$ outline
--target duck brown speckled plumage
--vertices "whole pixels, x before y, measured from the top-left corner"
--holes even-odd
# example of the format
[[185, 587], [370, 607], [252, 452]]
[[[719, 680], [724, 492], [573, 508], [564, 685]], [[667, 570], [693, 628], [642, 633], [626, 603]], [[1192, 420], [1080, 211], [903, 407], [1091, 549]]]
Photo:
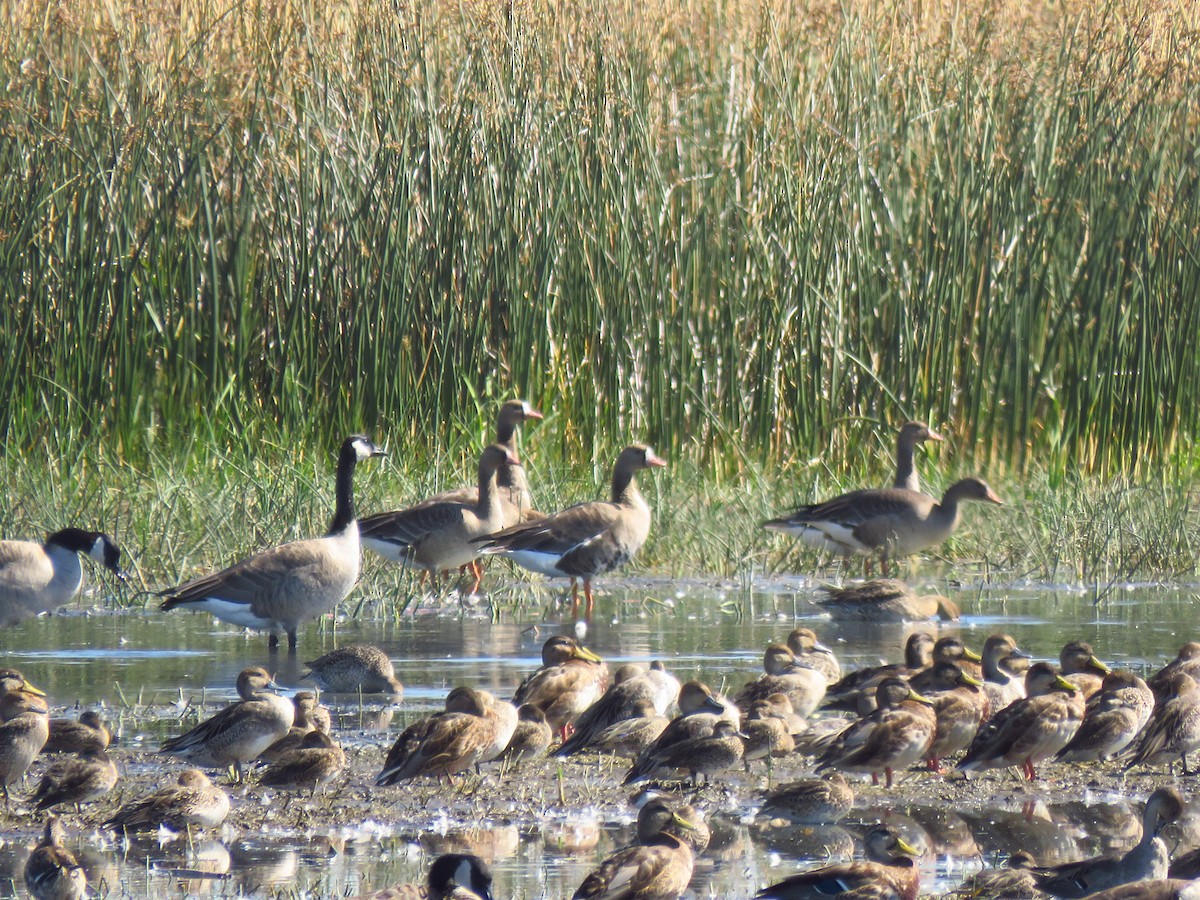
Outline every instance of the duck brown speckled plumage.
[[393, 702], [399, 702], [403, 696], [403, 686], [396, 677], [392, 661], [381, 648], [367, 644], [351, 644], [334, 650], [316, 659], [306, 663], [310, 670], [307, 676], [323, 690], [335, 693], [381, 693], [393, 695]]
[[877, 827], [868, 833], [864, 841], [866, 860], [826, 866], [792, 876], [755, 894], [756, 900], [826, 900], [837, 897], [854, 898], [858, 900], [915, 900], [919, 886], [919, 870], [914, 861], [919, 852], [903, 840], [897, 832], [887, 827]]
[[140, 799], [125, 804], [103, 825], [119, 830], [135, 831], [154, 830], [164, 827], [176, 832], [184, 831], [190, 826], [205, 828], [215, 828], [223, 822], [230, 810], [229, 796], [224, 790], [214, 785], [205, 773], [198, 769], [185, 769], [178, 777], [176, 785], [162, 789]]
[[9, 691], [3, 698], [7, 703], [8, 718], [0, 726], [0, 789], [3, 793], [7, 809], [9, 801], [9, 787], [22, 779], [29, 766], [45, 744], [49, 730], [45, 704], [40, 698], [30, 693]]
[[[660, 801], [652, 800], [640, 811], [638, 824], [641, 843], [620, 851], [604, 860], [598, 868], [588, 875], [574, 894], [572, 900], [614, 900], [619, 897], [629, 900], [675, 900], [685, 892], [691, 879], [694, 862], [693, 845], [684, 837], [688, 832], [696, 830], [696, 826], [679, 811], [672, 811]], [[657, 834], [649, 835], [652, 824], [658, 827]]]
[[99, 712], [92, 710], [82, 712], [78, 719], [56, 718], [50, 720], [48, 739], [42, 750], [43, 753], [72, 753], [79, 754], [92, 750], [106, 750], [111, 742], [111, 734]]
[[102, 797], [114, 787], [118, 779], [118, 773], [115, 763], [103, 749], [92, 749], [78, 756], [57, 760], [44, 773], [33, 798], [36, 809], [45, 810], [64, 803], [73, 803], [77, 807]]
[[50, 816], [47, 820], [42, 838], [37, 847], [27, 859], [24, 870], [24, 881], [29, 894], [36, 900], [80, 900], [86, 893], [87, 880], [85, 872], [73, 853], [64, 846], [65, 830], [56, 816]]
[[572, 637], [556, 636], [546, 641], [542, 649], [542, 666], [521, 682], [512, 701], [517, 706], [528, 703], [539, 708], [550, 724], [565, 740], [574, 721], [589, 707], [599, 699], [607, 687], [609, 678], [608, 667], [600, 657], [580, 645]]

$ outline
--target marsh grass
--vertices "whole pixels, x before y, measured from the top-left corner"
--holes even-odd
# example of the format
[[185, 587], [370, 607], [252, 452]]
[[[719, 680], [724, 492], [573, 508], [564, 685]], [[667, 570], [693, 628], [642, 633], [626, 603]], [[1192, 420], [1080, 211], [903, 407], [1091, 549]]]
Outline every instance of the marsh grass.
[[[788, 467], [821, 454], [845, 476], [862, 468], [864, 437], [913, 415], [955, 434], [976, 468], [998, 472], [1193, 473], [1200, 401], [1200, 301], [1197, 12], [1187, 0], [1082, 2], [600, 3], [418, 3], [306, 0], [0, 0], [0, 430], [8, 446], [33, 456], [52, 443], [63, 457], [95, 436], [140, 466], [193, 447], [321, 446], [364, 426], [432, 460], [500, 393], [515, 392], [556, 413], [557, 458], [605, 463], [632, 433], [727, 480], [752, 480], [760, 459]], [[263, 473], [248, 465], [246, 489], [213, 473], [213, 487], [269, 512], [301, 514], [300, 495], [254, 496]]]

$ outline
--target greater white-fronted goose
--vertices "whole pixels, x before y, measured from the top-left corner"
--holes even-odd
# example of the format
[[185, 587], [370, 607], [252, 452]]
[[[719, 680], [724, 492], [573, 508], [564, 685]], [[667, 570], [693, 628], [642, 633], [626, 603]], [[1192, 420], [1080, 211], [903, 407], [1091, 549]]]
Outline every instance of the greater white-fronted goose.
[[977, 501], [1003, 505], [1001, 501], [985, 482], [973, 477], [956, 482], [944, 493], [941, 502], [926, 494], [900, 489], [862, 490], [849, 493], [817, 505], [803, 507], [786, 516], [764, 522], [765, 528], [795, 536], [810, 546], [840, 556], [879, 554], [886, 569], [889, 560], [910, 555], [945, 541], [957, 529], [961, 516], [960, 504], [965, 501]]
[[1021, 766], [1027, 780], [1036, 780], [1036, 764], [1052, 757], [1068, 744], [1083, 720], [1084, 702], [1077, 688], [1046, 663], [1032, 665], [1026, 676], [1026, 697], [995, 714], [979, 731], [957, 768], [965, 770]]
[[1154, 709], [1154, 694], [1141, 678], [1129, 671], [1117, 670], [1105, 676], [1101, 689], [1088, 701], [1082, 725], [1071, 741], [1057, 756], [1061, 762], [1090, 762], [1114, 758], [1130, 745], [1148, 721]]
[[1066, 900], [1075, 900], [1128, 883], [1148, 879], [1167, 878], [1169, 863], [1168, 849], [1159, 834], [1163, 826], [1180, 818], [1184, 809], [1182, 796], [1174, 787], [1159, 787], [1148, 799], [1145, 806], [1141, 841], [1121, 857], [1098, 857], [1060, 865], [1033, 869], [1034, 877], [1041, 891]]
[[1188, 767], [1187, 755], [1200, 749], [1200, 685], [1184, 671], [1175, 671], [1158, 682], [1159, 700], [1138, 740], [1133, 756], [1126, 768], [1142, 765], [1158, 765], [1166, 763], [1173, 772], [1175, 758], [1181, 761], [1184, 775], [1192, 774]]
[[376, 646], [365, 644], [345, 645], [305, 664], [311, 669], [306, 675], [322, 689], [335, 693], [383, 693], [393, 695], [394, 702], [399, 702], [403, 695], [403, 685], [396, 679], [393, 664], [385, 652]]
[[926, 441], [940, 442], [944, 439], [926, 424], [918, 421], [908, 421], [901, 428], [898, 435], [896, 456], [897, 470], [893, 484], [893, 488], [920, 491], [920, 482], [915, 466], [915, 449], [917, 445]]
[[548, 576], [582, 579], [589, 617], [593, 609], [591, 579], [620, 567], [633, 557], [647, 539], [651, 522], [651, 511], [636, 485], [636, 474], [639, 470], [667, 465], [646, 445], [630, 445], [619, 455], [613, 470], [611, 500], [582, 503], [541, 519], [508, 528], [477, 541], [484, 553], [505, 555], [524, 567]]
[[917, 595], [905, 582], [895, 579], [876, 579], [862, 583], [840, 587], [828, 586], [820, 588], [828, 595], [819, 602], [832, 618], [843, 621], [858, 621], [878, 623], [920, 621], [936, 618], [942, 621], [957, 621], [962, 611], [952, 599], [939, 595]]
[[828, 900], [839, 897], [868, 898], [875, 900], [916, 900], [919, 886], [919, 870], [914, 859], [920, 855], [916, 848], [906, 843], [896, 831], [880, 826], [868, 833], [864, 841], [866, 860], [842, 863], [822, 867], [792, 876], [755, 894], [756, 900]]
[[[390, 560], [412, 568], [422, 569], [436, 581], [440, 572], [472, 563], [483, 551], [474, 541], [501, 530], [505, 520], [497, 485], [497, 472], [502, 466], [519, 467], [518, 459], [502, 445], [494, 444], [484, 449], [479, 461], [477, 497], [473, 504], [453, 500], [429, 501], [398, 511], [375, 514], [359, 521], [364, 546]], [[479, 576], [477, 571], [471, 594], [479, 589]]]
[[146, 831], [165, 827], [175, 832], [181, 832], [192, 826], [203, 828], [215, 828], [223, 822], [230, 810], [230, 801], [226, 791], [212, 784], [208, 776], [198, 769], [185, 769], [178, 777], [176, 785], [162, 789], [142, 798], [123, 805], [104, 825], [120, 831]]
[[105, 795], [115, 786], [118, 776], [116, 765], [104, 749], [91, 749], [77, 757], [69, 757], [57, 760], [44, 773], [33, 798], [36, 809], [45, 810], [64, 803], [73, 803], [78, 810], [81, 804], [88, 803]]
[[242, 700], [227, 707], [181, 736], [169, 740], [162, 745], [160, 752], [183, 757], [203, 766], [223, 767], [233, 765], [240, 780], [243, 764], [256, 759], [261, 753], [286, 734], [294, 722], [294, 705], [291, 701], [271, 692], [279, 689], [266, 671], [260, 667], [252, 667], [242, 671], [238, 676], [237, 689]]
[[549, 723], [565, 740], [570, 727], [579, 716], [601, 697], [607, 687], [609, 679], [608, 667], [601, 658], [567, 636], [555, 636], [546, 641], [542, 649], [542, 666], [523, 680], [513, 697], [513, 703], [517, 706], [528, 703], [540, 708]]
[[87, 875], [73, 853], [64, 846], [65, 831], [57, 816], [50, 816], [46, 822], [42, 839], [26, 861], [24, 872], [24, 881], [29, 894], [36, 900], [79, 900], [86, 895]]
[[335, 513], [326, 536], [290, 542], [258, 553], [220, 571], [190, 581], [162, 593], [164, 611], [180, 607], [203, 610], [224, 621], [242, 627], [269, 631], [269, 647], [278, 647], [278, 632], [286, 633], [290, 650], [296, 649], [298, 626], [331, 610], [348, 595], [357, 582], [361, 561], [359, 527], [354, 513], [353, 478], [357, 462], [367, 458], [387, 455], [364, 435], [353, 435], [342, 442], [337, 469]]
[[0, 625], [14, 624], [20, 620], [53, 611], [68, 602], [82, 587], [83, 573], [78, 554], [85, 554], [108, 569], [121, 580], [126, 580], [119, 564], [121, 551], [111, 537], [103, 533], [69, 527], [50, 534], [43, 545], [32, 541], [10, 540], [0, 541]]
[[375, 892], [361, 895], [353, 900], [492, 900], [491, 889], [493, 877], [489, 867], [480, 857], [470, 854], [452, 853], [438, 857], [431, 865], [425, 885], [409, 883], [395, 885]]
[[29, 766], [45, 744], [49, 732], [45, 704], [40, 702], [40, 698], [26, 691], [15, 692], [9, 691], [4, 697], [7, 707], [7, 718], [0, 726], [0, 789], [3, 793], [7, 810], [9, 801], [9, 787], [22, 779]]

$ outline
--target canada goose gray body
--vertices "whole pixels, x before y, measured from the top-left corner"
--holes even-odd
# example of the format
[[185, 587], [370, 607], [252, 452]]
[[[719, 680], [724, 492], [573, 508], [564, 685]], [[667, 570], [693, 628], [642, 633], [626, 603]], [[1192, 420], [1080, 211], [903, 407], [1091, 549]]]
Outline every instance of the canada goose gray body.
[[78, 900], [85, 895], [87, 883], [86, 874], [73, 853], [63, 846], [65, 834], [62, 823], [52, 815], [47, 821], [43, 837], [37, 847], [28, 857], [24, 870], [24, 880], [29, 894], [36, 900]]
[[186, 733], [164, 743], [160, 751], [185, 758], [203, 766], [222, 767], [233, 764], [240, 777], [242, 763], [251, 761], [287, 733], [294, 720], [294, 703], [267, 690], [276, 688], [269, 674], [259, 666], [243, 670], [238, 679], [238, 692], [242, 700], [222, 710]]
[[125, 804], [103, 825], [120, 830], [136, 831], [158, 829], [161, 825], [179, 833], [192, 825], [204, 828], [214, 828], [222, 823], [230, 811], [230, 801], [226, 792], [212, 783], [208, 776], [198, 769], [187, 769], [180, 773], [176, 786], [165, 788], [139, 800]]
[[0, 625], [13, 624], [23, 619], [54, 610], [68, 602], [82, 587], [83, 574], [79, 553], [86, 554], [123, 579], [124, 575], [119, 565], [120, 549], [108, 535], [69, 527], [51, 534], [44, 544], [28, 541], [8, 540], [0, 541]]
[[353, 475], [358, 460], [387, 455], [362, 434], [346, 438], [341, 447], [337, 470], [336, 510], [327, 535], [322, 537], [291, 542], [265, 550], [218, 572], [201, 577], [164, 592], [163, 611], [184, 607], [206, 611], [219, 619], [238, 626], [270, 632], [270, 647], [277, 647], [279, 631], [287, 634], [289, 648], [295, 650], [299, 625], [329, 611], [350, 593], [358, 580], [361, 558], [359, 530], [354, 514]]
[[497, 473], [501, 466], [519, 466], [517, 459], [502, 445], [494, 444], [484, 449], [479, 462], [479, 486], [476, 500], [473, 504], [456, 500], [426, 501], [399, 511], [380, 513], [364, 518], [360, 523], [364, 546], [390, 560], [410, 567], [424, 569], [435, 578], [440, 571], [470, 564], [484, 551], [472, 541], [500, 530], [504, 524], [504, 513], [497, 489]]

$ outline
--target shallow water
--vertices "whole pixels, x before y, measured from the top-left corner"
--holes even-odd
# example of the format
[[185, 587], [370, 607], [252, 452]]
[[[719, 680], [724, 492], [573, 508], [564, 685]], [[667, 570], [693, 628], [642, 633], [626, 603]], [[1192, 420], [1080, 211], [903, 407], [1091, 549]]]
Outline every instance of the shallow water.
[[[282, 685], [305, 689], [303, 661], [354, 640], [377, 642], [395, 659], [405, 698], [386, 725], [378, 719], [383, 704], [344, 698], [337, 708], [339, 726], [385, 748], [411, 719], [439, 706], [447, 691], [458, 683], [484, 687], [505, 698], [538, 663], [545, 638], [564, 630], [565, 612], [546, 614], [546, 594], [538, 593], [525, 613], [506, 610], [494, 623], [485, 609], [426, 611], [396, 619], [332, 617], [302, 630], [299, 654], [268, 656], [265, 639], [216, 622], [205, 614], [69, 610], [4, 631], [4, 663], [19, 667], [60, 706], [103, 704], [123, 747], [146, 749], [179, 730], [172, 702], [189, 698], [215, 703], [232, 697], [236, 674], [247, 665], [268, 664]], [[631, 809], [539, 814], [516, 810], [504, 823], [462, 834], [463, 822], [442, 810], [413, 821], [326, 822], [316, 815], [303, 832], [249, 834], [228, 826], [221, 842], [206, 839], [188, 850], [179, 841], [164, 849], [124, 848], [73, 814], [66, 817], [76, 845], [95, 858], [93, 882], [104, 879], [115, 895], [141, 897], [165, 890], [230, 896], [278, 893], [342, 897], [402, 880], [418, 880], [431, 855], [466, 845], [495, 860], [496, 897], [567, 898], [598, 860], [630, 838]], [[744, 807], [721, 811], [715, 845], [698, 866], [693, 888], [697, 896], [744, 896], [819, 859], [846, 857], [862, 833], [852, 825], [892, 817], [937, 852], [926, 859], [923, 892], [946, 890], [985, 857], [1023, 846], [1048, 861], [1132, 846], [1140, 832], [1140, 807], [1109, 791], [1031, 809], [857, 808], [843, 827], [786, 835], [759, 835]], [[778, 577], [745, 585], [635, 580], [607, 584], [585, 643], [613, 664], [661, 659], [679, 676], [733, 689], [757, 674], [764, 644], [785, 634], [797, 620], [812, 627], [839, 654], [844, 670], [899, 656], [913, 626], [834, 625], [813, 602], [813, 585], [805, 579]], [[940, 631], [957, 632], [976, 650], [988, 634], [1003, 629], [1038, 658], [1053, 658], [1068, 639], [1087, 639], [1107, 663], [1141, 671], [1159, 666], [1195, 633], [1195, 587], [1144, 585], [1116, 589], [1097, 607], [1086, 591], [1030, 586], [945, 589], [963, 607], [964, 619]], [[12, 892], [29, 839], [29, 820], [0, 826], [0, 897]]]

